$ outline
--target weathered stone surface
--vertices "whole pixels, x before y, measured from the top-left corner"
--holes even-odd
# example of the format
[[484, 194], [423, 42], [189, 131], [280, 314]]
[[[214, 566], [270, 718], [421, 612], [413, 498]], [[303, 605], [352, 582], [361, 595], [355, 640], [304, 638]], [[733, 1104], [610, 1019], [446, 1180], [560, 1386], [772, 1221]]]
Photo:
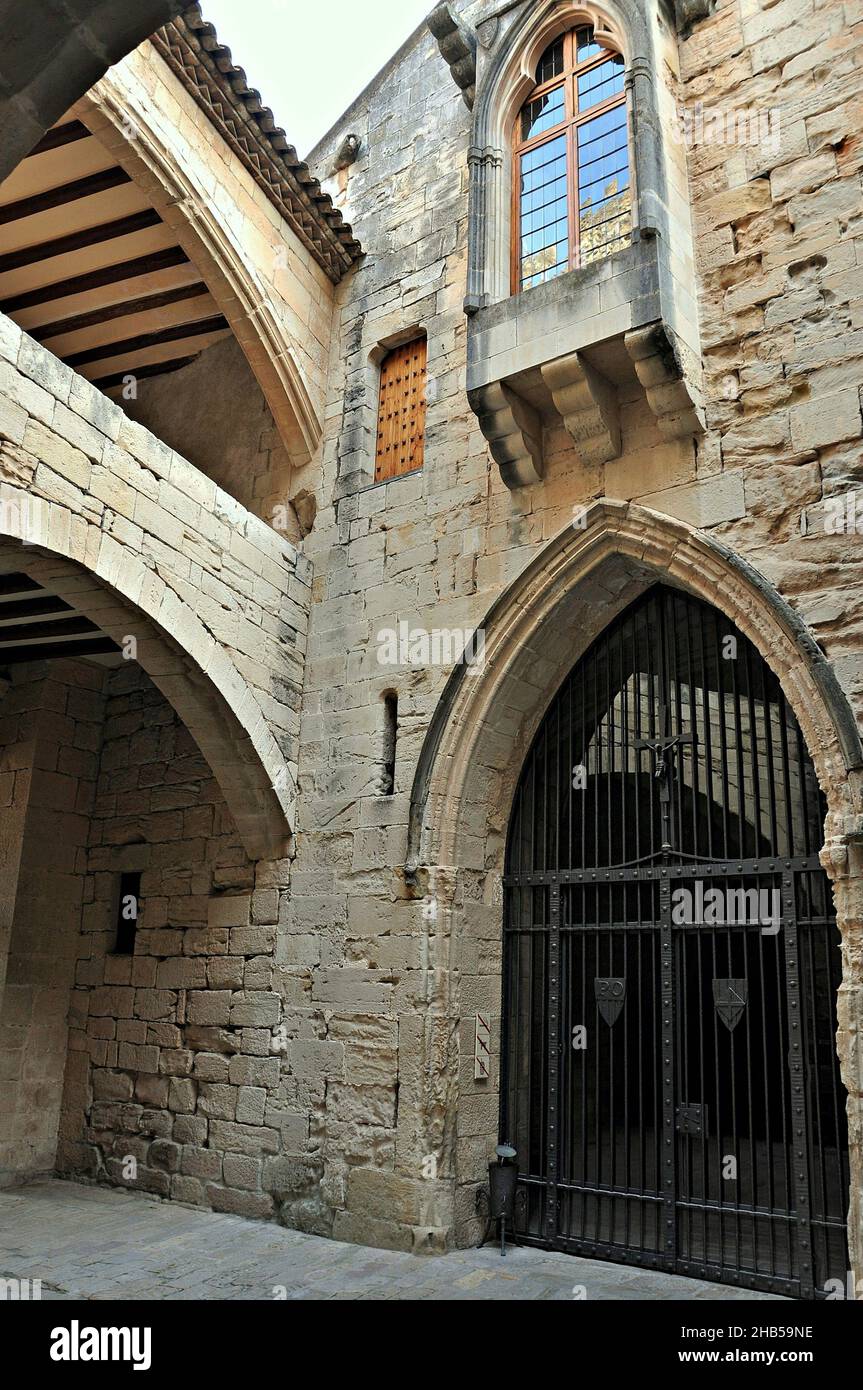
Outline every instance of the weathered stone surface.
[[162, 1140], [158, 1140], [149, 1147], [148, 1161], [154, 1168], [163, 1170], [170, 1173], [176, 1173], [180, 1166], [182, 1150], [180, 1145]]
[[[731, 2], [706, 15], [678, 5], [682, 42], [654, 6], [631, 7], [649, 28], [628, 85], [638, 134], [639, 239], [618, 254], [508, 299], [508, 235], [493, 204], [469, 204], [468, 189], [507, 180], [509, 149], [476, 144], [433, 36], [422, 27], [313, 154], [318, 169], [335, 170], [346, 134], [363, 132], [356, 156], [326, 187], [361, 229], [368, 256], [341, 286], [332, 327], [311, 293], [292, 310], [320, 391], [321, 449], [285, 479], [284, 500], [304, 499], [293, 546], [262, 521], [281, 443], [257, 433], [257, 397], [243, 406], [252, 509], [0, 318], [2, 469], [7, 488], [50, 507], [35, 545], [0, 546], [6, 574], [25, 568], [116, 635], [138, 630], [146, 663], [12, 674], [0, 708], [0, 850], [23, 845], [23, 867], [3, 861], [20, 894], [7, 1027], [42, 1048], [33, 1023], [36, 997], [64, 1024], [33, 1058], [65, 1086], [58, 1164], [123, 1184], [122, 1155], [136, 1156], [144, 1190], [406, 1251], [477, 1239], [475, 1194], [499, 1134], [502, 872], [514, 786], [541, 713], [578, 653], [625, 602], [659, 579], [703, 595], [747, 630], [773, 666], [811, 744], [829, 811], [827, 860], [845, 942], [839, 1040], [852, 1143], [851, 1231], [855, 1269], [861, 1264], [860, 868], [856, 846], [862, 802], [849, 728], [831, 723], [812, 671], [836, 683], [854, 722], [863, 699], [859, 625], [861, 525], [828, 532], [827, 518], [861, 491], [861, 433], [860, 24], [807, 0], [761, 6]], [[374, 484], [380, 356], [422, 328], [428, 343], [423, 469]], [[47, 915], [28, 908], [26, 873], [44, 871], [37, 844], [51, 844], [69, 877], [25, 987], [16, 981], [26, 937]], [[758, 140], [677, 140], [672, 114], [699, 104], [757, 116], [780, 110], [782, 130], [757, 127]], [[483, 630], [490, 648], [475, 671], [427, 649], [385, 657], [383, 637], [404, 625], [422, 635]], [[476, 97], [529, 8], [480, 2], [469, 14], [479, 36]], [[58, 1130], [41, 1121], [17, 1045], [7, 1066], [26, 1099], [14, 1123], [49, 1168]], [[142, 873], [136, 951], [128, 960], [113, 953], [116, 876]], [[235, 240], [270, 248], [287, 234], [275, 214], [242, 220], [230, 193], [222, 198]], [[286, 774], [300, 788], [290, 844], [259, 836]], [[472, 1054], [477, 1011], [491, 1019], [490, 1076], [476, 1078]], [[178, 427], [189, 403], [178, 375], [164, 386], [160, 418]], [[483, 286], [468, 280], [480, 236], [494, 250]], [[205, 278], [217, 302], [226, 270], [214, 251]], [[28, 830], [29, 781], [44, 775]], [[274, 309], [266, 276], [254, 311]], [[798, 647], [788, 635], [798, 617], [808, 624]], [[230, 181], [233, 154], [217, 146]]]
[[[402, 59], [435, 135], [428, 149], [407, 119], [396, 132], [387, 107], [388, 87], [372, 88], [349, 118], [368, 133], [345, 186], [328, 185], [379, 250], [342, 307], [349, 347], [334, 377], [322, 469], [338, 508], [321, 507], [307, 543], [321, 581], [315, 590], [302, 716], [300, 840], [281, 950], [285, 1025], [293, 1070], [311, 1088], [317, 1079], [312, 1132], [335, 1134], [351, 1166], [328, 1154], [326, 1170], [347, 1179], [344, 1208], [335, 1210], [334, 1235], [409, 1247], [366, 1185], [387, 1152], [393, 1057], [371, 1021], [397, 1019], [398, 1179], [417, 1183], [423, 1154], [451, 1161], [441, 1115], [460, 1135], [454, 1159], [462, 1188], [454, 1223], [464, 1241], [474, 1237], [474, 1187], [493, 1148], [499, 1115], [495, 1073], [483, 1092], [464, 1063], [471, 1010], [487, 1007], [499, 1037], [501, 907], [498, 894], [508, 811], [530, 727], [523, 711], [542, 706], [566, 671], [576, 633], [599, 632], [630, 578], [625, 560], [614, 560], [615, 520], [609, 520], [609, 562], [594, 589], [575, 571], [565, 582], [585, 594], [539, 632], [530, 613], [554, 561], [542, 557], [594, 498], [623, 498], [662, 514], [669, 539], [645, 536], [643, 553], [654, 577], [687, 583], [674, 556], [676, 519], [722, 541], [804, 610], [821, 564], [820, 592], [848, 585], [859, 564], [855, 541], [820, 532], [806, 556], [798, 522], [820, 500], [832, 453], [859, 442], [863, 359], [846, 239], [859, 236], [859, 157], [839, 155], [848, 137], [847, 102], [856, 100], [859, 36], [825, 20], [845, 67], [841, 93], [827, 94], [813, 74], [816, 14], [807, 0], [792, 19], [784, 6], [677, 9], [684, 41], [669, 40], [664, 76], [645, 73], [660, 101], [649, 139], [663, 141], [684, 223], [692, 216], [692, 265], [675, 265], [672, 300], [687, 344], [700, 338], [702, 361], [682, 363], [653, 337], [631, 338], [630, 380], [616, 383], [620, 457], [586, 463], [555, 415], [536, 416], [541, 364], [594, 340], [605, 344], [632, 325], [623, 317], [632, 286], [615, 285], [615, 257], [592, 280], [584, 273], [559, 278], [522, 296], [516, 313], [494, 283], [509, 278], [505, 236], [483, 281], [465, 283], [470, 237], [494, 243], [493, 200], [467, 208], [465, 174], [491, 188], [510, 158], [506, 148], [470, 145], [471, 134], [453, 120], [450, 80], [433, 45], [419, 39]], [[433, 662], [389, 668], [377, 660], [379, 633], [480, 624], [519, 574], [535, 575], [521, 609], [508, 617], [530, 645], [471, 725], [448, 765], [450, 800], [429, 863], [419, 861], [417, 891], [425, 916], [405, 899], [400, 855], [361, 841], [364, 826], [384, 824], [375, 792], [379, 698], [397, 688], [401, 716], [391, 823], [404, 825], [423, 740], [453, 666]], [[378, 344], [419, 320], [428, 325], [430, 392], [424, 473], [373, 488], [375, 381], [366, 368]], [[761, 128], [759, 142], [696, 139], [685, 148], [670, 128], [670, 112], [702, 105], [756, 115], [782, 111], [782, 130]], [[856, 676], [843, 665], [848, 606], [822, 608], [825, 651], [852, 696]], [[465, 410], [463, 374], [523, 392], [520, 425], [511, 398], [476, 396], [480, 431]], [[486, 6], [471, 7], [471, 23], [497, 57], [515, 23], [510, 14], [483, 28]], [[449, 218], [469, 217], [455, 249], [444, 257], [443, 280], [432, 236]], [[734, 579], [711, 570], [710, 600], [727, 611], [734, 601]], [[326, 169], [347, 129], [338, 125], [314, 155]], [[527, 467], [514, 492], [499, 475], [500, 461]], [[459, 313], [466, 294], [474, 330], [469, 361]], [[411, 977], [417, 957], [400, 951], [403, 931], [419, 948], [419, 989]], [[381, 201], [379, 152], [390, 159], [386, 201]], [[392, 986], [348, 969], [392, 970]], [[649, 242], [620, 255], [642, 269]], [[462, 1020], [462, 1067], [450, 1051]], [[685, 248], [689, 227], [673, 227], [675, 248]], [[436, 805], [412, 808], [435, 826]], [[635, 327], [644, 330], [665, 315], [649, 312]], [[345, 1044], [334, 1074], [332, 1042]]]
[[[4, 139], [0, 148], [0, 178], [5, 178], [71, 104], [81, 95], [80, 86], [84, 74], [91, 81], [183, 8], [182, 0], [146, 0], [128, 15], [119, 11], [105, 11], [96, 0], [82, 0], [72, 12], [47, 11], [30, 17], [30, 24], [10, 19], [10, 31], [0, 71], [0, 87], [4, 93], [0, 113]], [[34, 49], [43, 55], [40, 63], [33, 62]]]

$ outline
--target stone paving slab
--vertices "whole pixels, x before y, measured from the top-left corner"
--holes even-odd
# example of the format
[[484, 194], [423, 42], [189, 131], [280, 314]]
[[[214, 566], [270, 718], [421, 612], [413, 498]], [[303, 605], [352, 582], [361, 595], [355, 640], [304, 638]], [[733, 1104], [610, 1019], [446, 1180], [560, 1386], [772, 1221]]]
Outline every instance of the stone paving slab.
[[621, 1265], [516, 1247], [502, 1260], [496, 1247], [423, 1257], [341, 1243], [234, 1216], [203, 1211], [133, 1193], [55, 1181], [0, 1192], [0, 1277], [42, 1279], [42, 1299], [147, 1300], [267, 1300], [281, 1287], [289, 1300], [571, 1300], [580, 1286], [588, 1300], [770, 1300], [774, 1296]]

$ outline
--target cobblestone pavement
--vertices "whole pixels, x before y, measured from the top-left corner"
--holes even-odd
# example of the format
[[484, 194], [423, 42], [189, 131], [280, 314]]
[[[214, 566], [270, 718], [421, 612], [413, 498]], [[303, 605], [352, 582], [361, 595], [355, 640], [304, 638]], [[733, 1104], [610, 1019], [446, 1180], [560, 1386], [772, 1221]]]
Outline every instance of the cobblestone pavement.
[[56, 1181], [0, 1192], [0, 1277], [42, 1279], [42, 1299], [271, 1299], [279, 1295], [291, 1299], [568, 1300], [578, 1295], [591, 1300], [722, 1300], [767, 1299], [770, 1295], [555, 1253], [515, 1248], [503, 1260], [494, 1246], [429, 1258], [356, 1246], [290, 1231], [273, 1224], [196, 1210], [130, 1193]]

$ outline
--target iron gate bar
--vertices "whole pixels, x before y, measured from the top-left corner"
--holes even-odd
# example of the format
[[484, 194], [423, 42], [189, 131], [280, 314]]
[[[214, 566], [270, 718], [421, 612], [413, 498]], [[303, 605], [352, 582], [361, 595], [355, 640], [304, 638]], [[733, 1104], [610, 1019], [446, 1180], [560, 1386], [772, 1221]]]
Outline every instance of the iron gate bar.
[[548, 1238], [553, 1240], [557, 1233], [558, 1215], [558, 1199], [557, 1190], [558, 1174], [560, 1042], [559, 1011], [560, 931], [560, 894], [556, 878], [553, 874], [550, 889], [550, 929], [548, 943], [548, 1031], [547, 1054], [548, 1098], [547, 1105], [547, 1148], [546, 1152], [547, 1176], [546, 1222]]
[[[658, 586], [620, 616], [582, 659], [555, 698], [526, 761], [513, 812], [505, 873], [505, 1018], [501, 1089], [502, 1134], [526, 1142], [524, 1241], [811, 1298], [827, 1271], [843, 1275], [847, 1155], [831, 1017], [838, 977], [837, 937], [825, 875], [817, 858], [824, 804], [799, 729], [775, 677], [746, 638], [705, 603]], [[763, 934], [761, 922], [677, 923], [671, 919], [672, 890], [699, 881], [743, 889], [781, 884], [782, 940]], [[572, 1025], [600, 1019], [588, 977], [624, 980], [620, 1014], [602, 1024], [589, 1057], [570, 1048]], [[718, 1018], [711, 981], [728, 977], [746, 982], [746, 1010], [731, 1031]], [[705, 1117], [701, 1134], [677, 1135], [674, 1111], [685, 1104]], [[716, 1166], [729, 1149], [739, 1166], [732, 1194]], [[727, 670], [720, 646], [733, 634], [739, 651]], [[574, 792], [575, 765], [585, 766], [593, 786]], [[663, 778], [651, 778], [646, 752], [663, 757]]]
[[[769, 1075], [768, 1071], [766, 1027], [767, 1012], [765, 982], [764, 939], [759, 933], [759, 979], [762, 1016], [763, 1068], [765, 1097], [769, 1089]], [[773, 1210], [775, 1198], [775, 1177], [773, 1165], [768, 1165], [767, 1172], [769, 1207]], [[772, 1153], [772, 1133], [770, 1107], [765, 1104], [766, 1130], [765, 1136], [767, 1151]], [[774, 1229], [772, 1223], [768, 1225], [771, 1267], [776, 1267], [776, 1250]]]
[[798, 1218], [796, 1229], [797, 1233], [799, 1277], [802, 1297], [813, 1298], [815, 1287], [811, 1237], [809, 1228], [810, 1204], [809, 1164], [802, 1024], [800, 1004], [798, 935], [794, 884], [791, 875], [783, 875], [783, 896], [786, 917], [784, 934], [789, 1017], [789, 1043], [788, 1065], [791, 1076], [793, 1142], [796, 1205]]
[[[606, 883], [636, 881], [656, 881], [665, 878], [708, 878], [712, 876], [753, 876], [761, 874], [808, 871], [823, 872], [819, 856], [807, 856], [781, 857], [781, 863], [776, 860], [743, 859], [701, 862], [678, 861], [671, 865], [627, 868], [619, 865], [589, 870], [560, 870], [555, 873], [555, 880], [561, 885], [584, 883]], [[540, 886], [549, 882], [549, 875], [544, 873], [505, 873], [502, 878], [503, 887]]]
[[661, 1011], [662, 1080], [663, 1190], [664, 1248], [670, 1260], [676, 1255], [676, 1143], [674, 1106], [676, 1078], [674, 1036], [674, 966], [672, 954], [671, 907], [670, 882], [664, 881], [660, 887]]

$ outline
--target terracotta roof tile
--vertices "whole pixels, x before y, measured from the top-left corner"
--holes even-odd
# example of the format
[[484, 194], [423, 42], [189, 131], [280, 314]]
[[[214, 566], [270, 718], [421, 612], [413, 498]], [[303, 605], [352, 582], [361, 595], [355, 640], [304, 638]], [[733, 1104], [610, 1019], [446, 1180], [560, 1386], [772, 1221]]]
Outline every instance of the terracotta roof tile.
[[301, 160], [257, 90], [249, 86], [244, 69], [234, 63], [230, 49], [220, 41], [213, 25], [204, 19], [199, 4], [193, 5], [154, 35], [151, 41], [162, 56], [329, 277], [336, 283], [363, 254], [361, 245], [306, 163]]

